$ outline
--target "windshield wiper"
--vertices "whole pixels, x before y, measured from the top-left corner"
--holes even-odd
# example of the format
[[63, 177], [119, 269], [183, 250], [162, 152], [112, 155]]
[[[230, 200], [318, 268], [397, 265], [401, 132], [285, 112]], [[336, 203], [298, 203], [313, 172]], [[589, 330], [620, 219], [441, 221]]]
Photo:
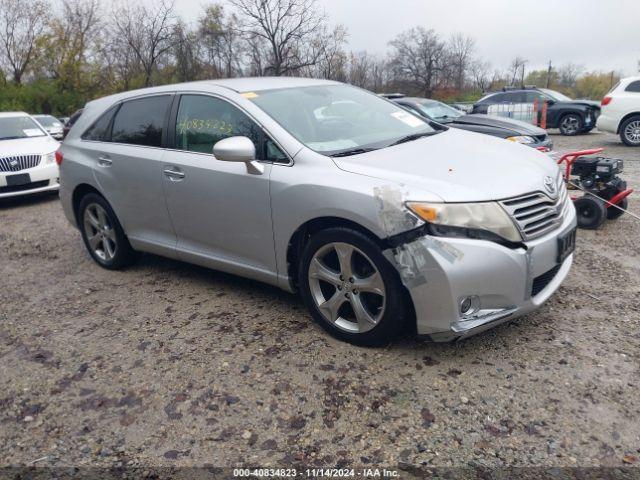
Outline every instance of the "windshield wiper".
[[349, 156], [356, 155], [369, 152], [375, 150], [375, 149], [354, 148], [354, 149], [347, 150], [332, 154], [331, 157], [344, 157]]
[[431, 136], [436, 134], [440, 132], [438, 131], [434, 131], [432, 132], [425, 132], [407, 135], [407, 136], [401, 138], [395, 142], [389, 145], [389, 146], [393, 146], [412, 141], [425, 137]]
[[28, 137], [18, 136], [11, 136], [7, 137], [0, 137], [0, 140], [8, 140], [17, 139], [26, 138]]

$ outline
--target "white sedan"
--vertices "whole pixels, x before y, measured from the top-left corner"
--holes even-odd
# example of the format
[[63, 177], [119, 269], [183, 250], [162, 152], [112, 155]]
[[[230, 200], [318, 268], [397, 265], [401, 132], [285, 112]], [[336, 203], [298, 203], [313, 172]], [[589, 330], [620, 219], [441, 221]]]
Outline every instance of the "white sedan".
[[620, 135], [622, 142], [629, 146], [640, 146], [640, 76], [622, 79], [602, 100], [602, 110], [597, 122], [597, 126], [599, 130]]
[[28, 114], [20, 112], [0, 113], [0, 199], [8, 197], [40, 192], [58, 190], [59, 186], [59, 172], [55, 157], [55, 153], [59, 147], [59, 143], [54, 139]]

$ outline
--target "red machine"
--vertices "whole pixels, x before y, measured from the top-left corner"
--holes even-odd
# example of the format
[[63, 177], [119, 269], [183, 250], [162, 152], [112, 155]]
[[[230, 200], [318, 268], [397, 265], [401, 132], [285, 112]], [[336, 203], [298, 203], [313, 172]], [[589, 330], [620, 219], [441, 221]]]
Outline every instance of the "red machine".
[[565, 153], [558, 161], [559, 165], [566, 164], [564, 177], [568, 190], [581, 191], [585, 193], [581, 196], [572, 196], [578, 215], [578, 226], [587, 229], [596, 229], [602, 225], [606, 219], [615, 219], [621, 216], [627, 208], [628, 202], [627, 198], [634, 190], [627, 187], [627, 183], [617, 175], [623, 171], [623, 161], [620, 159], [592, 156], [602, 152], [603, 148], [594, 149]]

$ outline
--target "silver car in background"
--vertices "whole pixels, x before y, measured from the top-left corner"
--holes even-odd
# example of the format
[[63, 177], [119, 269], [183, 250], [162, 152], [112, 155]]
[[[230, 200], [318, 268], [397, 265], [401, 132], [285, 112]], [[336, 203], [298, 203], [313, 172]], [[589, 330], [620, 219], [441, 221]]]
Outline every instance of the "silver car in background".
[[61, 200], [67, 218], [79, 228], [92, 259], [105, 268], [116, 269], [129, 265], [141, 250], [260, 280], [291, 292], [300, 291], [313, 317], [333, 335], [357, 344], [386, 343], [410, 323], [418, 333], [442, 341], [465, 337], [537, 309], [555, 292], [571, 268], [577, 218], [557, 166], [548, 156], [527, 147], [487, 136], [432, 124], [367, 91], [332, 81], [289, 78], [249, 78], [170, 85], [124, 93], [90, 102], [61, 147]]

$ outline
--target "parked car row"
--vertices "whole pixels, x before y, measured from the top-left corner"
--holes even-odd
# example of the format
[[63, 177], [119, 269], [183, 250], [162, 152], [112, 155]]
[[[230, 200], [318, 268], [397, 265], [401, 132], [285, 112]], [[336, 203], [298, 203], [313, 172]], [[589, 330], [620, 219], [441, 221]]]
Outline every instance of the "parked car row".
[[546, 130], [525, 122], [502, 117], [491, 116], [484, 114], [466, 114], [444, 103], [429, 99], [414, 97], [406, 97], [396, 94], [389, 96], [393, 101], [412, 112], [428, 120], [452, 127], [484, 134], [506, 139], [510, 141], [527, 145], [542, 150], [552, 150], [553, 144]]
[[596, 126], [596, 122], [600, 113], [600, 103], [588, 100], [574, 100], [561, 93], [548, 89], [533, 87], [513, 88], [505, 87], [502, 91], [489, 93], [473, 105], [472, 114], [485, 114], [490, 113], [492, 108], [503, 105], [515, 108], [519, 105], [530, 105], [536, 102], [540, 105], [547, 103], [546, 128], [558, 128], [562, 135], [571, 136], [589, 132]]

